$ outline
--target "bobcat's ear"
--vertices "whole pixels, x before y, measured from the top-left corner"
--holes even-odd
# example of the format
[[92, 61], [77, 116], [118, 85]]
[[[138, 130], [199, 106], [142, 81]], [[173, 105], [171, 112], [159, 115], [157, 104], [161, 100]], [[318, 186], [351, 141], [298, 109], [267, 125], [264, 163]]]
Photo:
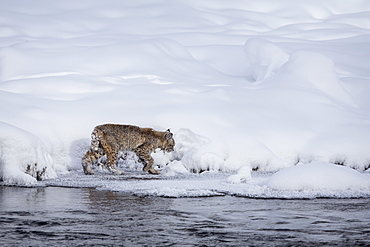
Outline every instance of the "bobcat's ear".
[[167, 139], [171, 139], [173, 135], [174, 134], [170, 132], [170, 129], [167, 129], [165, 133], [166, 140]]

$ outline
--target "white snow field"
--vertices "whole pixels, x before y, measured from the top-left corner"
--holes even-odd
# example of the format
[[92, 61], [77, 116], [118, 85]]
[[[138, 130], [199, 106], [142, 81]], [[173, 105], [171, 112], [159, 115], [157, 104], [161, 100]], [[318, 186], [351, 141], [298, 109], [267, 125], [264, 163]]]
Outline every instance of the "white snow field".
[[[370, 1], [366, 0], [306, 0], [236, 0], [172, 1], [150, 0], [125, 1], [111, 0], [48, 1], [34, 0], [1, 0], [0, 8], [0, 177], [4, 185], [49, 185], [87, 187], [164, 196], [196, 196], [226, 194], [260, 197], [308, 198], [321, 196], [328, 197], [370, 197]], [[92, 177], [83, 175], [80, 159], [89, 148], [91, 129], [102, 123], [131, 124], [163, 131], [170, 127], [175, 136], [176, 144], [174, 153], [167, 155], [155, 154], [156, 164], [163, 169], [162, 175], [154, 176], [140, 172], [141, 168], [133, 156], [123, 164], [128, 175], [112, 176], [103, 170]], [[38, 183], [34, 175], [41, 172], [44, 181]], [[24, 173], [31, 165], [34, 173]]]

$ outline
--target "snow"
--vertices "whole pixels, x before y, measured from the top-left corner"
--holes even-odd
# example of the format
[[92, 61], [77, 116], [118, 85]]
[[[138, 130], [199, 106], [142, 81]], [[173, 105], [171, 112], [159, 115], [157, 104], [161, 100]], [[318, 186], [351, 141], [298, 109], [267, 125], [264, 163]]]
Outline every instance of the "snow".
[[[54, 170], [52, 158], [48, 153], [46, 148], [42, 142], [36, 137], [30, 133], [5, 123], [0, 122], [0, 178], [4, 184], [15, 185], [13, 184], [27, 186], [36, 184], [37, 172], [39, 172], [39, 179], [52, 178], [56, 177], [56, 174]], [[45, 169], [45, 173], [40, 173], [44, 169]]]
[[260, 81], [270, 76], [278, 71], [282, 65], [286, 63], [289, 59], [289, 55], [284, 52], [281, 48], [271, 42], [258, 38], [250, 38], [245, 44], [245, 48], [244, 48], [247, 61], [248, 61], [252, 70], [253, 77], [255, 81]]
[[267, 183], [267, 187], [278, 190], [291, 190], [295, 191], [306, 190], [328, 190], [332, 191], [339, 190], [362, 189], [368, 189], [370, 185], [369, 178], [362, 174], [350, 168], [341, 166], [336, 166], [332, 164], [321, 162], [315, 162], [317, 163], [303, 164], [281, 170], [272, 176]]
[[229, 183], [233, 183], [237, 184], [243, 182], [248, 182], [252, 177], [251, 172], [251, 168], [248, 166], [244, 166], [238, 169], [237, 174], [229, 176], [227, 179], [227, 180]]
[[200, 174], [190, 173], [177, 161], [164, 168], [162, 175], [154, 176], [146, 174], [133, 170], [122, 176], [116, 176], [104, 171], [94, 176], [86, 176], [81, 173], [72, 172], [54, 179], [42, 181], [42, 185], [77, 187], [92, 187], [101, 190], [118, 191], [143, 196], [186, 197], [223, 196], [227, 195], [256, 198], [300, 199], [324, 198], [353, 198], [370, 196], [370, 174], [360, 172], [350, 168], [323, 162], [313, 162], [283, 169], [276, 173], [251, 172], [250, 167], [246, 166], [241, 167], [235, 174], [208, 171]]
[[[363, 179], [369, 179], [370, 153], [370, 101], [368, 95], [370, 88], [369, 48], [370, 32], [370, 2], [363, 0], [353, 0], [349, 6], [345, 0], [311, 1], [270, 0], [258, 1], [182, 1], [170, 2], [141, 0], [133, 2], [109, 0], [75, 1], [3, 0], [0, 11], [0, 148], [0, 167], [3, 183], [20, 185], [51, 184], [65, 185], [71, 178], [79, 180], [73, 185], [132, 191], [120, 179], [101, 180], [99, 176], [108, 176], [104, 170], [91, 178], [83, 178], [80, 161], [89, 146], [89, 137], [94, 126], [104, 123], [132, 124], [164, 131], [169, 128], [175, 133], [175, 153], [164, 155], [159, 152], [153, 155], [162, 175], [156, 179], [142, 174], [130, 186], [152, 187], [152, 194], [165, 195], [198, 195], [226, 193], [256, 196], [309, 197], [317, 195], [347, 197], [369, 194], [369, 187], [348, 183], [345, 189], [335, 180], [312, 187], [312, 179], [321, 177], [311, 169], [324, 172], [327, 164], [342, 164], [346, 169], [342, 173], [355, 176], [352, 171], [363, 175]], [[312, 164], [307, 188], [299, 182], [290, 185], [285, 183], [286, 176], [295, 177], [299, 171], [307, 163]], [[27, 166], [36, 163], [38, 172], [46, 166], [45, 181], [37, 182], [35, 178], [25, 173]], [[140, 173], [141, 167], [131, 155], [124, 170]], [[271, 188], [259, 182], [270, 178]]]

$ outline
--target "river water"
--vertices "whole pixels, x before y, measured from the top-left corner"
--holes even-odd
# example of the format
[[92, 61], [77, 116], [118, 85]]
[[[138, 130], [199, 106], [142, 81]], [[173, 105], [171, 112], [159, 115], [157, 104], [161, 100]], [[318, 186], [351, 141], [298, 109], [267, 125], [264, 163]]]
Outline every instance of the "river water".
[[50, 187], [26, 188], [0, 186], [0, 246], [7, 246], [203, 246], [370, 246], [370, 198], [362, 199], [328, 199], [294, 200], [256, 199], [228, 196], [184, 198], [142, 197], [120, 192], [104, 191], [88, 188], [72, 188]]

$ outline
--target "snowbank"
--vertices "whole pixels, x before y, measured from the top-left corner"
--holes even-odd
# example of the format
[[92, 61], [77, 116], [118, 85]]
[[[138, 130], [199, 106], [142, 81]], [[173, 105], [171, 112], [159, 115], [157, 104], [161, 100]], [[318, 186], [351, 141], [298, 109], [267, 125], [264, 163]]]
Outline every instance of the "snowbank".
[[304, 191], [302, 190], [327, 191], [357, 190], [365, 189], [370, 190], [370, 178], [361, 173], [350, 168], [321, 162], [313, 162], [315, 163], [301, 164], [294, 167], [283, 169], [272, 176], [266, 184], [269, 188], [277, 190]]
[[18, 185], [27, 186], [35, 184], [39, 180], [56, 177], [56, 174], [53, 168], [53, 160], [43, 143], [36, 137], [30, 133], [10, 125], [0, 122], [0, 180], [7, 185]]
[[[275, 172], [298, 164], [318, 161], [336, 163], [363, 171], [369, 168], [370, 160], [368, 148], [370, 144], [370, 101], [367, 93], [370, 89], [369, 47], [368, 43], [370, 32], [368, 12], [370, 7], [367, 1], [355, 0], [349, 7], [347, 1], [262, 1], [183, 1], [169, 2], [140, 0], [130, 3], [111, 0], [50, 2], [21, 0], [16, 2], [4, 0], [0, 12], [0, 112], [4, 124], [0, 126], [0, 131], [6, 133], [9, 125], [18, 127], [36, 136], [44, 151], [32, 158], [33, 163], [46, 154], [51, 156], [57, 175], [67, 172], [81, 171], [80, 160], [88, 148], [90, 134], [95, 125], [106, 123], [131, 124], [163, 130], [170, 128], [175, 133], [176, 151], [170, 156], [156, 156], [156, 162], [167, 175], [187, 172], [240, 172], [231, 182], [243, 184], [249, 179], [248, 168], [264, 172]], [[29, 183], [21, 171], [12, 177], [20, 182]], [[25, 170], [23, 161], [18, 171]], [[32, 160], [26, 156], [18, 159]], [[33, 150], [35, 145], [26, 146]]]
[[225, 173], [221, 173], [209, 171], [198, 174], [191, 173], [183, 167], [179, 160], [167, 166], [162, 172], [163, 175], [154, 176], [136, 171], [130, 171], [123, 176], [116, 176], [106, 172], [98, 173], [94, 176], [86, 176], [81, 173], [72, 172], [56, 179], [41, 182], [46, 185], [76, 187], [91, 187], [103, 190], [117, 191], [136, 194], [141, 196], [188, 197], [220, 196], [231, 195], [254, 198], [304, 199], [308, 199], [325, 197], [330, 198], [345, 198], [366, 197], [370, 197], [370, 174], [358, 172], [350, 168], [323, 162], [314, 162], [307, 164], [301, 164], [294, 167], [287, 168], [273, 174], [269, 173], [251, 172], [250, 167], [246, 166], [240, 168], [235, 174]]

